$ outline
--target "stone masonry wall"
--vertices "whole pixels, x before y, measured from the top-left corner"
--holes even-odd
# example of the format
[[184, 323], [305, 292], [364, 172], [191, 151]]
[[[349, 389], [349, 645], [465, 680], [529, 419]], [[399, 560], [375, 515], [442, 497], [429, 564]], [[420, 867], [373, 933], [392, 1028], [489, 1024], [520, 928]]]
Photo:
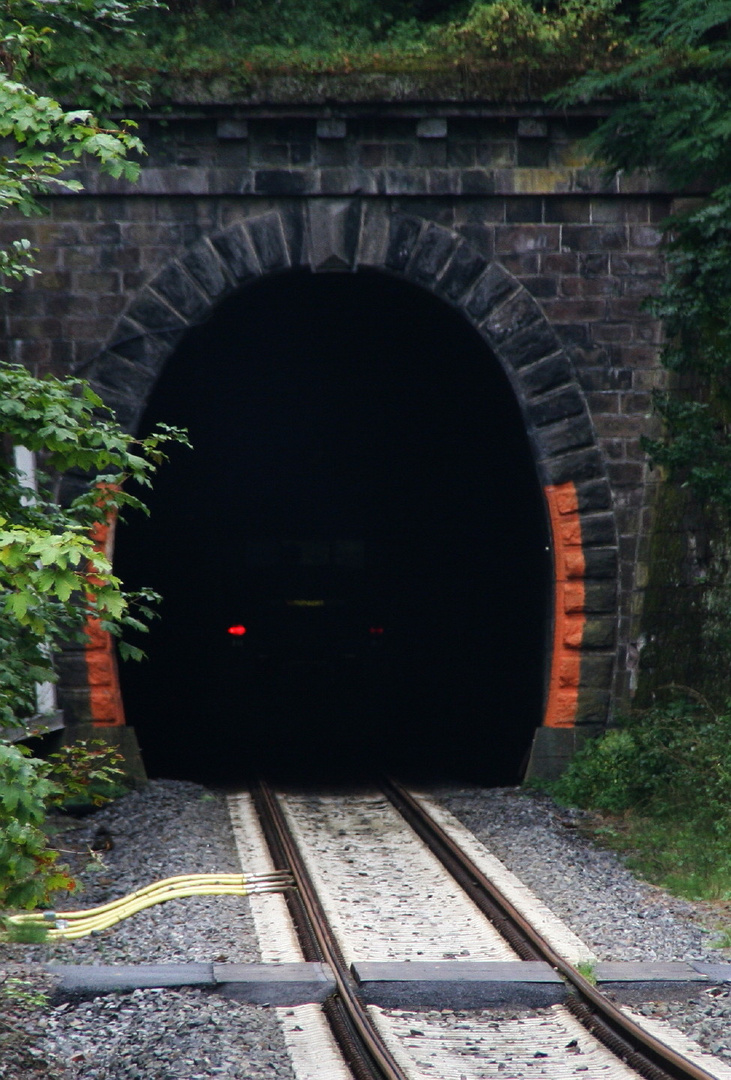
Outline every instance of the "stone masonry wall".
[[[590, 117], [550, 117], [531, 107], [505, 115], [471, 106], [421, 109], [298, 109], [299, 115], [268, 115], [254, 109], [189, 109], [186, 116], [148, 117], [143, 132], [149, 153], [137, 186], [78, 170], [86, 192], [49, 198], [47, 218], [0, 222], [1, 242], [27, 236], [38, 249], [37, 264], [43, 275], [27, 281], [2, 302], [1, 343], [4, 358], [44, 371], [84, 373], [106, 347], [121, 315], [145, 284], [193, 244], [241, 220], [285, 207], [290, 221], [305, 221], [304, 207], [318, 200], [353, 199], [436, 223], [469, 241], [487, 261], [495, 260], [532, 294], [566, 349], [585, 399], [610, 486], [619, 541], [618, 650], [612, 703], [626, 701], [633, 666], [646, 571], [654, 482], [640, 445], [641, 435], [652, 432], [651, 390], [663, 383], [657, 356], [661, 330], [641, 306], [663, 276], [658, 224], [669, 212], [670, 196], [648, 176], [606, 178], [582, 162], [579, 141], [595, 121]], [[131, 425], [137, 418], [121, 405], [120, 420]], [[119, 377], [134, 378], [132, 368]]]

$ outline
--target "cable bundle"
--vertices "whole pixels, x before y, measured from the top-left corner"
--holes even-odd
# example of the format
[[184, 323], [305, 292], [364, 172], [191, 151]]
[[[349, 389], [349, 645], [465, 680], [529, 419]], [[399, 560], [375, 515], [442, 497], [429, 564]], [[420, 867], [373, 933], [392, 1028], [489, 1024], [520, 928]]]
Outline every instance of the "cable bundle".
[[243, 896], [284, 891], [295, 884], [289, 871], [280, 870], [264, 874], [249, 875], [235, 874], [189, 874], [163, 879], [107, 904], [87, 910], [60, 912], [48, 911], [6, 916], [6, 923], [17, 926], [30, 924], [47, 928], [47, 939], [66, 938], [78, 938], [106, 928], [144, 909], [171, 899], [200, 895], [234, 895]]

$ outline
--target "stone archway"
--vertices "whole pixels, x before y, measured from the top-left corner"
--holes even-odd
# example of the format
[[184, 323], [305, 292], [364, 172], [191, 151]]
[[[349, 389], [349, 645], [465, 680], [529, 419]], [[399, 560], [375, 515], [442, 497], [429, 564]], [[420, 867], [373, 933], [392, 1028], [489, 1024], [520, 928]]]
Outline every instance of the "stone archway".
[[[421, 218], [395, 211], [381, 201], [324, 198], [284, 204], [277, 209], [244, 218], [196, 244], [157, 273], [135, 297], [119, 321], [107, 351], [82, 371], [128, 430], [135, 431], [157, 377], [186, 330], [204, 321], [223, 298], [258, 278], [305, 266], [313, 272], [350, 272], [366, 268], [397, 276], [424, 288], [456, 308], [479, 333], [507, 375], [521, 409], [545, 499], [553, 543], [554, 579], [553, 635], [543, 723], [535, 739], [531, 769], [545, 777], [560, 769], [575, 748], [577, 735], [604, 724], [609, 704], [616, 632], [617, 540], [609, 487], [584, 397], [563, 347], [535, 299], [512, 275], [457, 233]], [[99, 651], [111, 648], [97, 639], [86, 649], [90, 685], [96, 680], [98, 702], [114, 699], [98, 683], [105, 678]], [[102, 703], [92, 714], [93, 723], [103, 725], [123, 723], [120, 711], [106, 713]], [[115, 679], [110, 662], [108, 680]]]

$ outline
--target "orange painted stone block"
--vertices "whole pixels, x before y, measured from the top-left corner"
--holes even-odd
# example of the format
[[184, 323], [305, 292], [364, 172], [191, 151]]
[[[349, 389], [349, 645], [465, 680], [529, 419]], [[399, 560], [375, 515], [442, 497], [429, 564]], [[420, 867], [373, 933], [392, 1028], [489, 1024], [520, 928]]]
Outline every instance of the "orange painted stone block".
[[565, 484], [552, 487], [552, 497], [558, 514], [563, 515], [572, 514], [578, 512], [578, 498], [574, 484], [570, 482]]
[[570, 578], [583, 578], [585, 571], [585, 561], [582, 548], [571, 548], [567, 550], [564, 548], [564, 563], [566, 576]]
[[583, 613], [585, 602], [585, 589], [583, 581], [574, 580], [572, 581], [567, 581], [564, 586], [564, 610], [567, 615]]
[[575, 649], [581, 648], [585, 623], [585, 618], [579, 615], [578, 617], [568, 618], [565, 626], [564, 643], [567, 647]]
[[566, 521], [562, 524], [562, 533], [564, 544], [568, 546], [581, 547], [581, 529], [580, 522], [578, 515]]
[[575, 726], [575, 718], [577, 699], [577, 694], [573, 691], [567, 692], [559, 692], [556, 697], [553, 727], [565, 727], [569, 728]]
[[85, 630], [88, 640], [86, 644], [86, 649], [90, 651], [94, 649], [106, 649], [109, 635], [101, 627], [100, 620], [89, 618], [86, 623]]
[[[116, 659], [113, 642], [110, 634], [102, 629], [100, 621], [95, 618], [88, 618], [85, 629], [87, 640], [85, 651], [88, 684], [90, 689], [90, 708], [93, 724], [99, 726], [124, 726], [125, 720], [118, 678]], [[111, 558], [115, 524], [114, 516], [110, 513], [106, 522], [97, 524], [92, 528], [91, 537], [97, 550]], [[99, 506], [105, 505], [104, 491], [100, 490]], [[95, 583], [94, 575], [89, 575], [89, 584], [92, 589]], [[113, 485], [104, 485], [111, 489]]]
[[584, 612], [585, 595], [583, 578], [585, 570], [577, 492], [574, 484], [570, 482], [562, 485], [551, 485], [544, 489], [550, 517], [553, 542], [555, 576], [554, 589], [554, 637], [548, 695], [543, 726], [554, 727], [572, 727], [576, 720], [580, 675], [581, 647], [586, 619]]
[[565, 689], [570, 687], [574, 687], [578, 688], [580, 672], [580, 655], [574, 652], [573, 655], [566, 650], [560, 659], [558, 677], [559, 687]]
[[101, 686], [113, 686], [115, 681], [115, 672], [111, 657], [106, 650], [87, 650], [86, 656], [87, 672], [90, 685]]
[[93, 686], [91, 692], [92, 712], [93, 710], [95, 720], [100, 719], [109, 720], [115, 715], [116, 707], [116, 697], [115, 688], [107, 686]]

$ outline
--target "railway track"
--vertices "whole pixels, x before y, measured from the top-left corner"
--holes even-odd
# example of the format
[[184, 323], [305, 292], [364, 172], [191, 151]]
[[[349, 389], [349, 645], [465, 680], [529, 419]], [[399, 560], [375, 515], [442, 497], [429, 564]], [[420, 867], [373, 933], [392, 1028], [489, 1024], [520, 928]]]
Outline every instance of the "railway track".
[[[325, 1002], [324, 1011], [348, 1071], [327, 1064], [326, 1037], [321, 1031], [322, 1062], [304, 1075], [320, 1078], [351, 1075], [358, 1080], [480, 1080], [493, 1077], [601, 1078], [627, 1080], [638, 1075], [653, 1080], [713, 1080], [718, 1074], [687, 1058], [638, 1025], [607, 998], [567, 960], [553, 933], [537, 928], [465, 852], [453, 833], [427, 812], [421, 800], [392, 780], [383, 780], [380, 790], [349, 795], [277, 794], [264, 782], [253, 792], [253, 801], [274, 869], [291, 871], [297, 886], [286, 899], [303, 958], [327, 963], [334, 975], [337, 992]], [[427, 1012], [382, 1008], [366, 1004], [350, 968], [361, 961], [440, 961], [456, 957], [492, 961], [545, 961], [563, 978], [570, 990], [565, 1004], [534, 1011]], [[260, 903], [283, 903], [280, 896]]]

